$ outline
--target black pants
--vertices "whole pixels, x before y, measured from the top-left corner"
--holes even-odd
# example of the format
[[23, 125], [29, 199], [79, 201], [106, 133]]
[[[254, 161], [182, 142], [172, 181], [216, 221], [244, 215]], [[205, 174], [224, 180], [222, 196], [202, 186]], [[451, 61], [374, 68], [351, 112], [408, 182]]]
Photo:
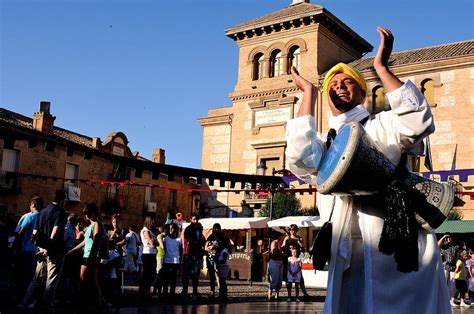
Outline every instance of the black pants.
[[150, 295], [150, 288], [152, 284], [155, 279], [156, 271], [156, 265], [157, 263], [156, 258], [156, 254], [142, 254], [143, 270], [142, 275], [139, 286], [139, 293], [140, 297], [146, 297]]
[[455, 281], [455, 285], [456, 289], [454, 293], [454, 297], [457, 298], [460, 296], [462, 298], [464, 298], [467, 291], [467, 284], [466, 280], [462, 279], [456, 279]]
[[[171, 295], [175, 295], [176, 285], [177, 273], [180, 265], [178, 264], [174, 264], [164, 263], [163, 266], [162, 270], [163, 282], [163, 295], [167, 295], [169, 291]], [[169, 286], [169, 290], [168, 289]]]

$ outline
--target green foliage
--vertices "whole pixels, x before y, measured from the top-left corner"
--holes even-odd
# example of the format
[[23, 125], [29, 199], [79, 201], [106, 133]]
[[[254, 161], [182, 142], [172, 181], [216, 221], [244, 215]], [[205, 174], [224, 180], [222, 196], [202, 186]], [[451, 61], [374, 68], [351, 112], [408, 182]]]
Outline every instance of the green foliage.
[[[277, 219], [288, 216], [300, 216], [304, 214], [300, 211], [301, 207], [301, 203], [295, 195], [282, 193], [276, 193], [273, 197], [273, 202], [272, 219]], [[260, 216], [265, 217], [270, 217], [270, 204], [271, 200], [268, 198], [266, 203], [260, 212]]]
[[462, 220], [463, 216], [459, 208], [455, 207], [448, 213], [447, 218], [447, 220]]
[[305, 207], [300, 210], [301, 215], [304, 216], [318, 216], [320, 215], [319, 211], [317, 207]]

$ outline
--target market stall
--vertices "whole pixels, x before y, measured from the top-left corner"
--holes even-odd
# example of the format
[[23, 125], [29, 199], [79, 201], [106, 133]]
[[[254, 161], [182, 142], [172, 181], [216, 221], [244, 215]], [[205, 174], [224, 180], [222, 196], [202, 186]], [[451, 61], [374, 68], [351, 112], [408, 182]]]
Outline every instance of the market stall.
[[327, 286], [328, 270], [317, 271], [313, 268], [313, 264], [308, 252], [313, 240], [319, 229], [324, 223], [319, 216], [289, 216], [267, 222], [268, 226], [275, 229], [279, 229], [286, 228], [293, 224], [297, 225], [300, 229], [298, 234], [303, 238], [303, 243], [305, 247], [305, 253], [301, 255], [303, 266], [302, 275], [303, 275], [306, 287], [311, 287], [326, 288]]
[[234, 250], [230, 255], [229, 260], [229, 266], [232, 278], [237, 279], [247, 279], [251, 284], [252, 280], [252, 267], [255, 253], [252, 249], [252, 236], [254, 236], [256, 229], [262, 229], [267, 228], [268, 217], [237, 217], [233, 218], [203, 218], [198, 221], [203, 225], [205, 238], [211, 233], [213, 225], [216, 223], [220, 224], [223, 231], [232, 231], [239, 232], [236, 234], [245, 233], [245, 243], [240, 243], [235, 237], [231, 237], [231, 240], [235, 243]]

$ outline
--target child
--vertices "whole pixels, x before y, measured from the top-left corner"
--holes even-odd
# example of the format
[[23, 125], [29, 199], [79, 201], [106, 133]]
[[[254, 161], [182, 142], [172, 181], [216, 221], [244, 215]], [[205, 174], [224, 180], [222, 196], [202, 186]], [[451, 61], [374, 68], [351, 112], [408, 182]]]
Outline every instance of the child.
[[457, 260], [454, 274], [455, 284], [456, 289], [454, 294], [452, 297], [450, 302], [452, 307], [459, 307], [454, 301], [459, 295], [461, 299], [461, 307], [469, 307], [470, 305], [465, 303], [465, 299], [467, 296], [467, 281], [466, 283], [467, 275], [467, 271], [465, 265], [465, 263], [469, 256], [466, 251], [461, 251]]
[[217, 271], [219, 286], [218, 284], [219, 290], [219, 298], [221, 302], [227, 302], [228, 300], [228, 293], [227, 284], [226, 280], [229, 273], [229, 268], [228, 261], [230, 253], [229, 249], [226, 245], [220, 252], [217, 262]]
[[287, 284], [288, 296], [287, 302], [291, 302], [291, 295], [292, 283], [295, 283], [295, 288], [296, 296], [295, 301], [300, 303], [299, 296], [299, 286], [301, 278], [301, 272], [302, 266], [301, 261], [298, 256], [298, 249], [292, 246], [290, 249], [291, 251], [291, 255], [288, 259], [288, 271], [287, 276], [288, 280]]

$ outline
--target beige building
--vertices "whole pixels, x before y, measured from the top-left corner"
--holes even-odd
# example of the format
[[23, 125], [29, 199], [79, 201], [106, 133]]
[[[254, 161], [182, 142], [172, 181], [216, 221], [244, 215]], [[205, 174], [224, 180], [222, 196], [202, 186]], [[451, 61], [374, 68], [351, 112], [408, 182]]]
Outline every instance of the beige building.
[[[346, 62], [360, 70], [368, 82], [369, 92], [365, 105], [373, 113], [389, 109], [382, 86], [372, 67], [373, 58], [362, 58], [364, 54], [374, 49], [370, 44], [322, 6], [294, 0], [292, 4], [281, 10], [249, 21], [226, 30], [225, 34], [236, 42], [239, 48], [238, 78], [234, 89], [229, 96], [233, 106], [210, 109], [207, 116], [199, 119], [203, 132], [202, 169], [256, 175], [258, 165], [266, 165], [265, 175], [272, 175], [272, 170], [288, 169], [284, 153], [286, 148], [285, 135], [286, 122], [295, 116], [300, 106], [301, 94], [296, 87], [289, 72], [290, 65], [294, 65], [304, 77], [320, 87], [324, 73], [338, 62]], [[474, 168], [474, 134], [470, 128], [474, 121], [474, 40], [467, 41], [392, 53], [391, 68], [402, 80], [410, 79], [422, 90], [431, 105], [437, 128], [436, 132], [430, 138], [433, 168], [437, 170], [469, 169]], [[252, 207], [265, 201], [254, 197], [253, 193], [240, 194], [230, 193], [220, 193], [216, 196], [221, 203], [241, 211], [242, 200]], [[322, 98], [320, 89], [316, 106], [318, 130], [326, 132], [329, 112], [326, 100]], [[317, 206], [316, 194], [299, 195], [304, 207]], [[465, 197], [464, 216], [468, 219], [474, 219], [474, 203]], [[466, 189], [473, 188], [474, 176], [467, 182], [461, 182]]]

